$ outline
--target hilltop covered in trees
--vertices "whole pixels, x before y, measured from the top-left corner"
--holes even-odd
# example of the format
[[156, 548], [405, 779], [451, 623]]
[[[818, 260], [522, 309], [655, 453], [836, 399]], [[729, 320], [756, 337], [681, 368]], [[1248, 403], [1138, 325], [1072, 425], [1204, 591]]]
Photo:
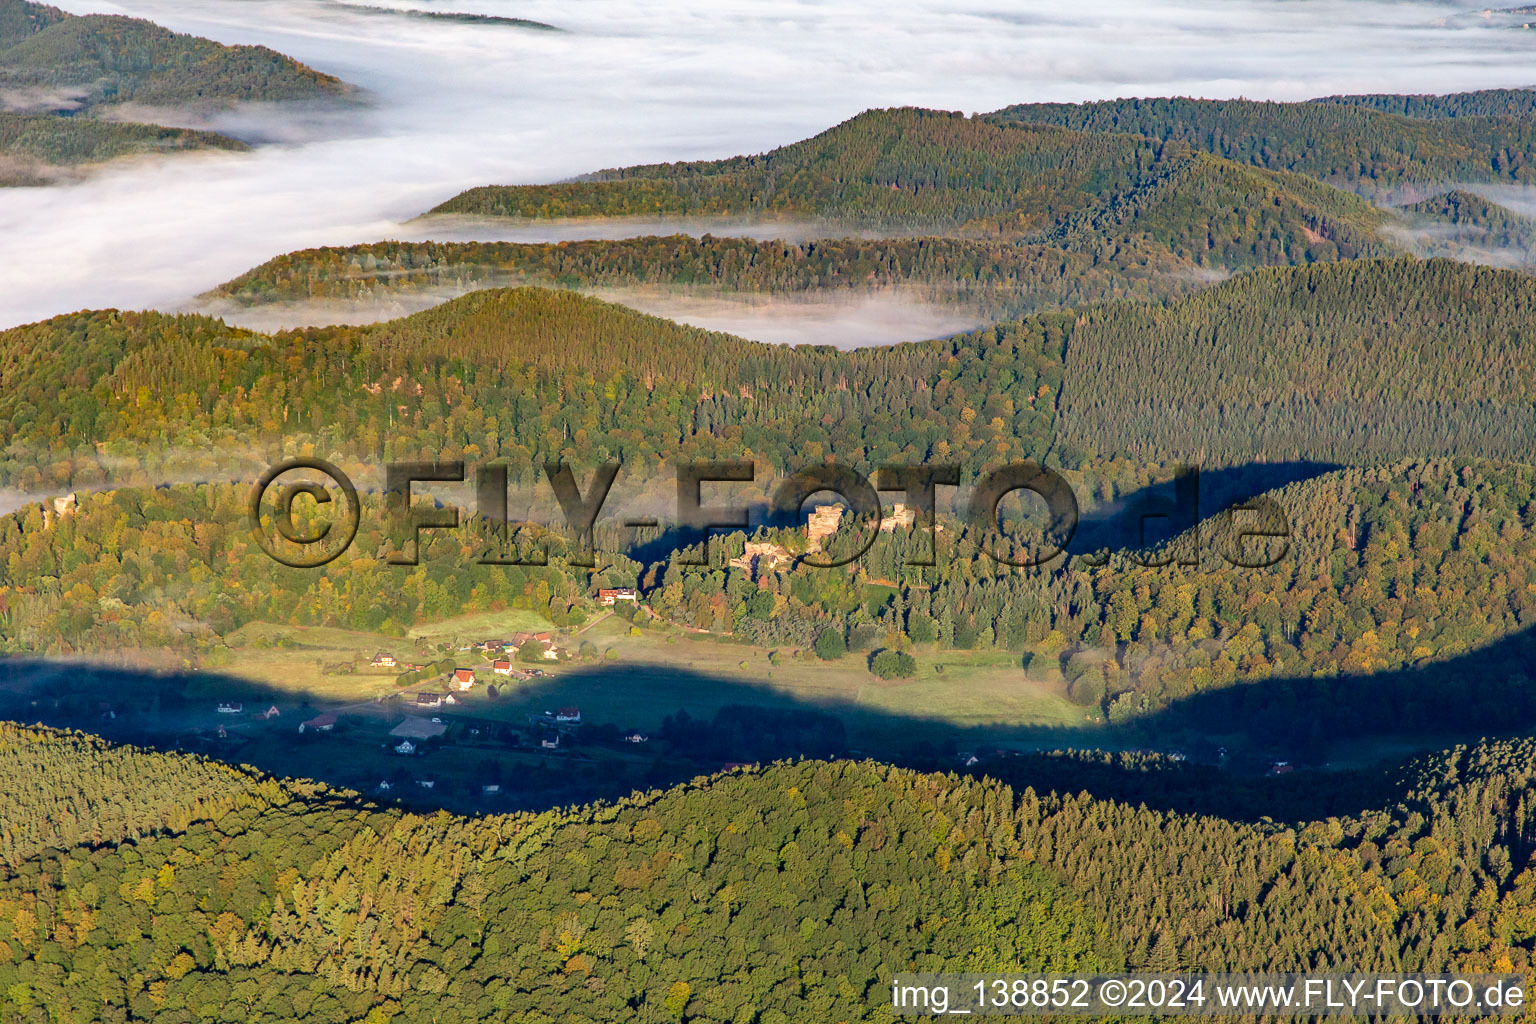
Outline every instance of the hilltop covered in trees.
[[1393, 114], [1426, 119], [1457, 117], [1528, 117], [1536, 115], [1536, 89], [1494, 89], [1442, 95], [1426, 94], [1370, 94], [1336, 95], [1314, 99], [1313, 103], [1359, 106]]
[[849, 294], [895, 288], [929, 302], [962, 305], [995, 319], [1116, 298], [1153, 298], [1194, 289], [1199, 280], [1191, 264], [1153, 246], [1126, 246], [1089, 253], [1007, 240], [932, 238], [868, 240], [826, 239], [797, 244], [729, 237], [675, 236], [551, 243], [463, 242], [388, 242], [304, 250], [279, 256], [204, 295], [216, 309], [225, 301], [241, 309], [273, 303], [321, 301], [366, 311], [372, 303], [522, 283], [561, 287], [660, 287], [693, 293], [800, 294]]
[[[1530, 869], [1531, 741], [1512, 741], [1451, 750], [1406, 766], [1387, 805], [1324, 821], [1250, 825], [1209, 816], [1160, 813], [1124, 804], [850, 762], [780, 764], [569, 811], [479, 818], [416, 817], [310, 785], [251, 781], [237, 807], [210, 808], [157, 832], [40, 850], [10, 867], [0, 884], [0, 975], [7, 1021], [111, 1019], [185, 1020], [189, 1013], [261, 1021], [683, 1020], [883, 1019], [894, 971], [1246, 970], [1513, 971], [1530, 965], [1536, 878]], [[0, 760], [37, 755], [82, 761], [30, 801], [76, 803], [100, 783], [93, 761], [125, 755], [63, 736], [8, 727]], [[197, 764], [177, 755], [133, 753], [175, 778]], [[164, 821], [183, 814], [167, 793]]]
[[491, 186], [469, 190], [436, 207], [431, 213], [528, 218], [740, 215], [817, 218], [832, 231], [839, 227], [1045, 241], [1082, 251], [1126, 243], [1156, 246], [1192, 263], [1227, 267], [1295, 263], [1384, 253], [1389, 247], [1375, 234], [1382, 215], [1357, 197], [1282, 173], [1263, 173], [1177, 145], [1163, 146], [1128, 134], [1098, 134], [1047, 128], [1002, 126], [950, 112], [905, 108], [869, 111], [810, 139], [755, 156], [704, 162], [648, 165], [603, 171], [563, 185]]
[[1400, 208], [1409, 218], [1408, 229], [1422, 254], [1467, 258], [1469, 252], [1480, 262], [1520, 265], [1536, 262], [1536, 220], [1521, 214], [1481, 196], [1461, 190], [1453, 190]]
[[[1284, 102], [1174, 98], [1127, 99], [1076, 104], [1040, 103], [1010, 106], [986, 116], [999, 125], [1053, 125], [1115, 137], [1125, 133], [1166, 143], [1179, 143], [1232, 160], [1273, 170], [1294, 172], [1380, 196], [1460, 182], [1525, 183], [1536, 181], [1536, 165], [1529, 157], [1536, 148], [1536, 123], [1524, 92], [1505, 95], [1474, 94], [1445, 97], [1360, 97], [1358, 102]], [[1504, 110], [1497, 116], [1460, 116], [1461, 110]]]
[[146, 479], [172, 465], [219, 480], [257, 464], [256, 452], [285, 438], [349, 459], [432, 458], [504, 459], [523, 478], [551, 455], [586, 464], [613, 458], [653, 468], [676, 458], [752, 457], [777, 468], [830, 457], [859, 467], [886, 461], [956, 461], [970, 469], [1034, 456], [1074, 469], [1132, 455], [1150, 464], [1198, 457], [1210, 466], [1299, 459], [1374, 462], [1432, 456], [1528, 459], [1534, 387], [1528, 341], [1536, 284], [1526, 275], [1442, 261], [1397, 259], [1259, 271], [1167, 305], [1108, 303], [1071, 313], [1044, 313], [945, 339], [852, 351], [768, 345], [692, 328], [569, 292], [529, 288], [480, 291], [396, 322], [262, 335], [201, 317], [107, 311], [79, 313], [0, 333], [0, 480], [27, 490]]
[[9, 112], [0, 115], [0, 153], [14, 165], [0, 169], [0, 185], [44, 184], [58, 176], [55, 168], [97, 163], [120, 156], [200, 148], [241, 149], [242, 144], [216, 133], [178, 130], [98, 118], [117, 104], [132, 103], [147, 107], [225, 108], [239, 102], [274, 102], [335, 97], [345, 90], [339, 81], [262, 46], [227, 46], [202, 38], [173, 32], [145, 20], [115, 15], [74, 15], [27, 0], [0, 0], [0, 84]]
[[212, 132], [79, 117], [66, 118], [0, 112], [0, 152], [12, 159], [0, 166], [0, 186], [46, 185], [69, 173], [69, 168], [103, 162], [125, 156], [205, 149], [240, 151], [248, 148], [243, 142]]
[[677, 459], [757, 456], [773, 466], [834, 453], [857, 464], [886, 459], [953, 458], [967, 463], [1046, 454], [1069, 316], [1050, 314], [945, 340], [847, 352], [821, 347], [777, 347], [687, 327], [568, 292], [515, 289], [478, 292], [412, 317], [364, 328], [323, 328], [272, 336], [231, 328], [207, 318], [107, 311], [69, 315], [0, 334], [0, 474], [24, 488], [147, 479], [171, 468], [220, 480], [262, 464], [264, 448], [291, 439], [346, 458], [504, 459], [519, 479], [562, 452], [573, 462], [621, 458], [639, 474]]
[[0, 86], [16, 92], [56, 90], [71, 110], [131, 101], [149, 105], [228, 104], [239, 101], [279, 101], [333, 96], [343, 89], [340, 82], [263, 46], [226, 46], [203, 38], [173, 32], [145, 20], [115, 15], [73, 15], [26, 0], [2, 0], [0, 10]]
[[1536, 308], [1536, 282], [1521, 274], [1447, 262], [1398, 259], [1249, 273], [1164, 308], [1109, 305], [1084, 313], [1069, 336], [1059, 432], [1104, 454], [1132, 453], [1219, 461], [1250, 456], [1347, 460], [1465, 454], [1530, 460], [1536, 375], [1530, 331]]

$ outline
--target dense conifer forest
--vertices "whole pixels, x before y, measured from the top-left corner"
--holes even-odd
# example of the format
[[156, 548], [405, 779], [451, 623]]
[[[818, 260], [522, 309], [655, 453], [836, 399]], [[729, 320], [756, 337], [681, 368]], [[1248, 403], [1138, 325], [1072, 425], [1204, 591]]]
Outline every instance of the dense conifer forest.
[[614, 287], [662, 287], [697, 294], [799, 295], [856, 294], [892, 289], [931, 302], [963, 306], [994, 319], [1005, 319], [1040, 309], [1069, 307], [1114, 298], [1154, 298], [1191, 290], [1199, 283], [1193, 265], [1151, 245], [1122, 245], [1086, 253], [1033, 243], [936, 238], [870, 240], [828, 239], [796, 244], [729, 237], [674, 236], [553, 243], [482, 243], [390, 242], [304, 250], [277, 257], [214, 289], [205, 297], [216, 308], [225, 300], [239, 309], [281, 302], [343, 304], [364, 312], [374, 303], [520, 283], [573, 288]]
[[768, 217], [814, 217], [834, 227], [874, 228], [898, 232], [1045, 240], [1082, 251], [1128, 242], [1155, 246], [1193, 263], [1228, 267], [1296, 263], [1380, 254], [1389, 248], [1375, 233], [1383, 215], [1353, 195], [1278, 171], [1263, 172], [1192, 151], [1186, 144], [1162, 145], [1135, 136], [1004, 125], [949, 112], [906, 108], [866, 112], [813, 138], [757, 156], [684, 164], [651, 165], [603, 171], [564, 185], [474, 188], [434, 208], [431, 213], [540, 219], [578, 217], [753, 215]]
[[[1237, 162], [1298, 173], [1382, 196], [1458, 182], [1529, 182], [1536, 178], [1536, 165], [1529, 161], [1536, 135], [1529, 96], [1521, 90], [1504, 93], [1435, 97], [1367, 97], [1358, 102], [1287, 102], [1166, 98], [1128, 99], [1079, 104], [1024, 104], [1005, 108], [987, 116], [998, 124], [1048, 124], [1118, 137], [1122, 132], [1167, 143], [1179, 142]], [[1470, 117], [1473, 110], [1499, 112]]]
[[[91, 839], [24, 850], [0, 878], [0, 977], [6, 1021], [234, 1018], [253, 1021], [526, 1020], [531, 1021], [804, 1019], [883, 1020], [889, 975], [896, 970], [1088, 970], [1125, 966], [1155, 970], [1511, 970], [1528, 966], [1533, 941], [1529, 740], [1451, 749], [1401, 769], [1388, 802], [1317, 822], [1245, 824], [1200, 814], [1165, 813], [1107, 800], [848, 762], [800, 762], [723, 775], [605, 805], [478, 819], [408, 815], [317, 786], [229, 776], [232, 794], [210, 803], [164, 787]], [[17, 805], [85, 804], [151, 770], [157, 782], [208, 771], [197, 759], [107, 747], [69, 734], [6, 727], [0, 770], [11, 777], [41, 763], [71, 766]]]

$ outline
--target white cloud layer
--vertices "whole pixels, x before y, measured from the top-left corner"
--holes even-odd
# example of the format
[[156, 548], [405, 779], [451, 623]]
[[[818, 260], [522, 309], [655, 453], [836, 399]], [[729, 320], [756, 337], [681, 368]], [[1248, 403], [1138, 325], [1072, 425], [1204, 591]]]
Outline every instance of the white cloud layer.
[[227, 123], [238, 134], [280, 140], [253, 153], [184, 156], [119, 166], [70, 187], [0, 190], [0, 327], [93, 306], [181, 308], [192, 296], [274, 255], [307, 246], [426, 236], [421, 226], [403, 222], [466, 186], [555, 180], [595, 168], [660, 159], [703, 158], [758, 151], [803, 137], [869, 107], [908, 104], [980, 112], [1013, 102], [1176, 94], [1294, 99], [1341, 91], [1438, 91], [1535, 84], [1536, 33], [1452, 17], [1475, 4], [1339, 0], [1092, 0], [930, 4], [907, 0], [721, 0], [692, 4], [622, 0], [371, 0], [374, 5], [489, 14], [551, 22], [562, 33], [361, 13], [336, 0], [52, 0], [72, 12], [125, 12], [226, 42], [266, 44], [368, 90], [372, 105], [341, 121], [316, 111], [243, 110]]

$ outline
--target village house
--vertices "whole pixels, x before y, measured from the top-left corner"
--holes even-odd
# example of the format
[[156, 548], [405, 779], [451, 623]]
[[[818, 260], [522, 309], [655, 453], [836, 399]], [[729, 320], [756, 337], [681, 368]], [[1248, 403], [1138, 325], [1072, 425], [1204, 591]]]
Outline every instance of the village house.
[[275, 705], [271, 705], [261, 716], [264, 720], [269, 720], [276, 717], [280, 717], [281, 713], [279, 709]]
[[581, 713], [579, 707], [564, 707], [556, 710], [555, 715], [555, 721], [559, 723], [573, 724], [580, 723], [581, 719]]
[[648, 742], [648, 737], [644, 734], [636, 730], [626, 734], [623, 738], [625, 742], [637, 744]]
[[513, 663], [506, 660], [497, 660], [493, 662], [492, 669], [494, 674], [505, 676], [511, 676], [514, 672]]
[[447, 695], [436, 693], [421, 692], [412, 694], [410, 700], [415, 707], [434, 709], [439, 707], [444, 703], [444, 699]]
[[501, 786], [498, 784], [486, 784], [481, 787], [482, 794], [487, 795], [493, 795], [501, 793]]
[[325, 713], [301, 723], [298, 731], [302, 734], [316, 732], [329, 732], [333, 730], [338, 720], [334, 713]]
[[373, 658], [370, 663], [371, 667], [382, 668], [395, 668], [397, 663], [395, 658], [391, 655], [384, 652], [379, 652]]
[[613, 607], [617, 601], [626, 601], [637, 604], [637, 592], [631, 588], [615, 588], [613, 589], [598, 589], [598, 604], [603, 607]]
[[402, 741], [394, 747], [395, 752], [399, 754], [408, 756], [414, 754], [417, 748], [415, 743], [408, 739]]
[[558, 733], [545, 735], [541, 740], [541, 748], [552, 750], [559, 748], [560, 738]]
[[520, 632], [514, 635], [513, 640], [506, 646], [510, 652], [515, 653], [528, 643], [547, 643], [552, 641], [552, 634], [546, 631], [536, 633]]
[[236, 702], [219, 702], [217, 706], [217, 712], [220, 714], [239, 714], [243, 712], [243, 704]]
[[475, 683], [475, 673], [472, 669], [459, 668], [454, 670], [451, 680], [451, 685], [456, 689], [462, 691], [469, 691]]

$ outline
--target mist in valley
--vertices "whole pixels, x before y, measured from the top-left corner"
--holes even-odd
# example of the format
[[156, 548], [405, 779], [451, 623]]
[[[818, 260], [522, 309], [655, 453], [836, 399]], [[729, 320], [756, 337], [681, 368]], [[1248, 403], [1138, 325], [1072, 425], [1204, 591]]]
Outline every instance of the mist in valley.
[[[708, 5], [489, 0], [368, 5], [546, 21], [560, 32], [492, 22], [381, 16], [335, 0], [58, 0], [71, 13], [126, 13], [225, 42], [271, 46], [357, 87], [345, 108], [247, 108], [217, 113], [140, 111], [266, 143], [251, 153], [201, 153], [116, 164], [68, 185], [0, 190], [0, 327], [84, 308], [184, 308], [193, 297], [269, 258], [299, 248], [400, 238], [543, 239], [678, 230], [673, 224], [492, 225], [417, 219], [424, 212], [467, 186], [556, 181], [603, 167], [757, 152], [812, 135], [867, 108], [907, 104], [982, 112], [1015, 102], [1177, 94], [1289, 99], [1356, 91], [1438, 91], [1532, 84], [1536, 34], [1456, 15], [1471, 4], [1350, 0], [1194, 0], [1156, 5], [1100, 0], [1065, 8], [1043, 1], [934, 9], [908, 0], [817, 5], [786, 0], [734, 0]], [[888, 320], [908, 325], [889, 338], [943, 332], [948, 326], [913, 310], [860, 309], [855, 305], [831, 332], [863, 339]], [[750, 336], [767, 336], [806, 310], [757, 309], [758, 326], [745, 326], [734, 309], [693, 310]], [[795, 237], [797, 226], [776, 222], [761, 229], [770, 237]], [[758, 232], [740, 223], [697, 230]]]

